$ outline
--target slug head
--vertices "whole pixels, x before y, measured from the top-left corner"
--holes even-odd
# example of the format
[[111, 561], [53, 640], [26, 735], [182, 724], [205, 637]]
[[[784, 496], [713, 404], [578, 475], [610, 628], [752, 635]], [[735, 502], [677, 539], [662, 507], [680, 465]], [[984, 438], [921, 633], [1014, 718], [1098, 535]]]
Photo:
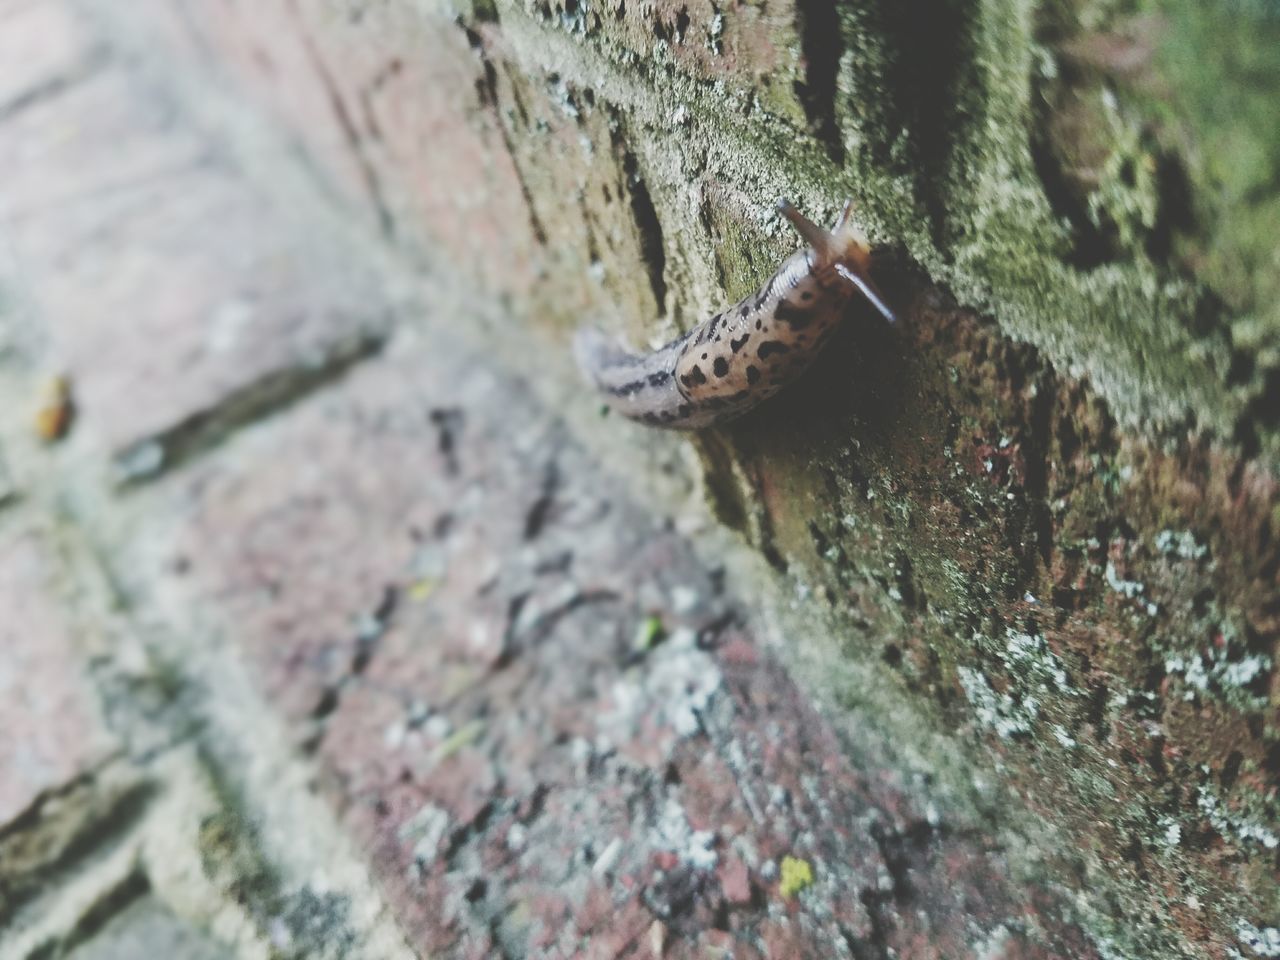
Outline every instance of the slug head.
[[837, 222], [831, 230], [827, 230], [805, 217], [785, 198], [780, 198], [777, 205], [780, 213], [789, 221], [813, 251], [812, 269], [816, 272], [831, 270], [851, 284], [890, 322], [895, 322], [896, 318], [869, 276], [870, 252], [868, 240], [852, 221], [852, 200], [847, 201]]

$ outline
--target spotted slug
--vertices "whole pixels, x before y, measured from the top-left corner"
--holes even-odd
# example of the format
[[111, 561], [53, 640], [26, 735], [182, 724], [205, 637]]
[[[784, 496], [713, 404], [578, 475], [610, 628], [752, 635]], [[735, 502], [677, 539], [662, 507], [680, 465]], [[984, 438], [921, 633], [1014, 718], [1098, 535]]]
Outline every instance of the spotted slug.
[[850, 201], [830, 232], [811, 222], [783, 198], [777, 206], [809, 246], [790, 256], [760, 290], [650, 354], [636, 355], [616, 345], [594, 328], [581, 329], [574, 340], [577, 359], [588, 379], [601, 391], [610, 407], [626, 417], [651, 425], [677, 429], [700, 429], [735, 418], [778, 392], [807, 368], [833, 333], [854, 290], [859, 292], [891, 323], [895, 318], [869, 277], [870, 253], [867, 239], [852, 222]]

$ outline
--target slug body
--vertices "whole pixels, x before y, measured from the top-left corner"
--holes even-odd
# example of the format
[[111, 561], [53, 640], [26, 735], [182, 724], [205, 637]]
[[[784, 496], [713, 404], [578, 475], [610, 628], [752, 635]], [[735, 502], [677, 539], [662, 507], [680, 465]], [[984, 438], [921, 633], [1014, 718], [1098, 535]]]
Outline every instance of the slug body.
[[850, 203], [830, 232], [804, 217], [783, 199], [778, 208], [809, 245], [788, 258], [762, 289], [650, 354], [636, 355], [610, 343], [602, 334], [590, 328], [580, 331], [575, 342], [579, 363], [613, 409], [625, 416], [651, 425], [680, 429], [698, 429], [735, 418], [775, 394], [805, 370], [831, 336], [855, 290], [868, 299], [891, 323], [895, 319], [869, 278], [870, 252], [866, 237], [852, 224]]

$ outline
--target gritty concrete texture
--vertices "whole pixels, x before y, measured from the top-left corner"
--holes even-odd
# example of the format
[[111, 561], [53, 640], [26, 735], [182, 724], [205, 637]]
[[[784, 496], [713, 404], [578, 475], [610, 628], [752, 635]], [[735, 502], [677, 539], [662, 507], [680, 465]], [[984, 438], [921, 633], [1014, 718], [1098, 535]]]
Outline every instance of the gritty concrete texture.
[[[1270, 104], [1273, 21], [1261, 4], [1040, 2], [693, 5], [341, 0], [0, 3], [0, 346], [0, 437], [13, 482], [0, 536], [41, 535], [18, 552], [18, 600], [59, 622], [65, 653], [18, 638], [33, 703], [98, 703], [97, 712], [36, 712], [23, 746], [55, 744], [0, 840], [0, 954], [29, 958], [92, 949], [106, 929], [142, 930], [158, 946], [177, 928], [232, 956], [1267, 957], [1280, 941], [1277, 686], [1277, 383]], [[603, 415], [567, 360], [566, 333], [583, 320], [652, 345], [755, 287], [795, 242], [771, 209], [777, 194], [824, 218], [849, 195], [879, 248], [875, 274], [903, 318], [892, 331], [857, 309], [807, 380], [739, 423], [695, 438], [662, 437]], [[68, 372], [78, 415], [62, 443], [38, 444], [27, 412], [38, 384]], [[52, 601], [33, 599], [26, 583], [56, 583]]]

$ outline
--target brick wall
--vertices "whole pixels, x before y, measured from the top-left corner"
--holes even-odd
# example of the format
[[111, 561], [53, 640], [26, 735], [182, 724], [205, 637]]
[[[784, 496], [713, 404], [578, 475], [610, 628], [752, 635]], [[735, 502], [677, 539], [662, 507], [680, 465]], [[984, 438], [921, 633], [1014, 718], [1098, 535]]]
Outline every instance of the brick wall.
[[[141, 0], [128, 5], [0, 3], [0, 235], [8, 508], [0, 509], [3, 725], [17, 732], [0, 756], [0, 947], [24, 958], [176, 942], [211, 956], [1268, 956], [1280, 949], [1277, 844], [1275, 385], [1280, 331], [1257, 284], [1222, 270], [1225, 228], [1268, 204], [1265, 176], [1246, 200], [1222, 199], [1178, 71], [1199, 25], [1178, 3], [1135, 18], [1092, 4], [647, 4]], [[601, 414], [568, 360], [568, 332], [585, 320], [644, 345], [670, 337], [759, 283], [796, 242], [772, 210], [779, 194], [826, 218], [850, 195], [881, 251], [877, 276], [904, 318], [899, 332], [857, 313], [803, 383], [738, 423], [694, 438], [659, 435]], [[43, 446], [31, 435], [32, 400], [53, 371], [68, 372], [78, 412], [67, 440]]]

